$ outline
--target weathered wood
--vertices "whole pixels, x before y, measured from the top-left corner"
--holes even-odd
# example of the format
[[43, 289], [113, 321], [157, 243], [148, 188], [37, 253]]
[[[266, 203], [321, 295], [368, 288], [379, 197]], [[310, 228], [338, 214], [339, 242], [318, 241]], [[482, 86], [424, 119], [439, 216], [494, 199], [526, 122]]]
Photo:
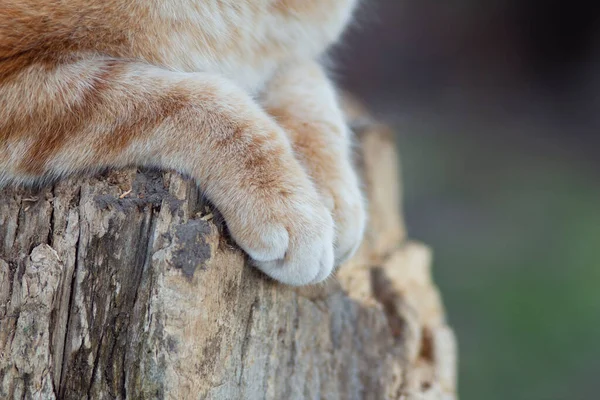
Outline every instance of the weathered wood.
[[93, 178], [74, 178], [43, 189], [4, 188], [0, 193], [0, 398], [38, 399], [164, 399], [455, 399], [455, 349], [452, 331], [445, 324], [442, 304], [430, 276], [430, 255], [426, 246], [406, 240], [399, 210], [398, 171], [392, 137], [386, 129], [374, 123], [354, 105], [348, 105], [359, 139], [359, 161], [370, 202], [370, 226], [360, 252], [338, 272], [337, 278], [318, 288], [293, 289], [276, 284], [247, 265], [247, 258], [228, 237], [219, 212], [204, 200], [191, 182], [174, 173], [131, 170], [104, 174]]

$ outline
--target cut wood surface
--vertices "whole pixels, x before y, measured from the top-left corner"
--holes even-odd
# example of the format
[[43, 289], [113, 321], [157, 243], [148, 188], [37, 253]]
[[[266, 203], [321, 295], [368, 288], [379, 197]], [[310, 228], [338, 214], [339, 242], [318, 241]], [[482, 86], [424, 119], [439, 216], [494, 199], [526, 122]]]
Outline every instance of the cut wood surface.
[[350, 102], [346, 108], [357, 138], [357, 160], [369, 201], [369, 225], [365, 240], [355, 257], [339, 269], [337, 276], [320, 287], [292, 288], [275, 283], [248, 265], [246, 256], [230, 239], [218, 211], [205, 201], [191, 181], [172, 172], [126, 170], [109, 172], [93, 177], [76, 177], [42, 189], [0, 188], [0, 399], [456, 399], [456, 348], [452, 330], [447, 326], [439, 293], [431, 279], [431, 252], [425, 245], [407, 239], [400, 211], [400, 186], [398, 162], [391, 131], [373, 121], [356, 103]]

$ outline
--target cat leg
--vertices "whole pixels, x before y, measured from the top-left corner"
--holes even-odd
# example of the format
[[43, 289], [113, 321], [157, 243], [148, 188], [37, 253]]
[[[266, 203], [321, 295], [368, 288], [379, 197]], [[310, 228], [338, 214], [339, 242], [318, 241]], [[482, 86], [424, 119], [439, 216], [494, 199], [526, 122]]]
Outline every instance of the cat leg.
[[95, 57], [82, 57], [68, 62], [33, 64], [3, 79], [0, 85], [0, 181], [34, 182], [48, 176], [61, 177], [86, 171], [135, 165], [177, 170], [194, 178], [206, 195], [222, 213], [233, 238], [261, 270], [275, 279], [290, 285], [302, 285], [325, 279], [333, 269], [333, 223], [330, 212], [322, 203], [315, 187], [295, 157], [285, 132], [247, 95], [232, 83], [213, 74], [173, 72], [141, 63]]
[[359, 181], [351, 160], [351, 135], [337, 99], [334, 87], [319, 64], [315, 62], [298, 63], [281, 71], [270, 82], [262, 103], [265, 108], [286, 131], [292, 142], [295, 153], [317, 186], [323, 201], [332, 212], [334, 219], [336, 236], [335, 243], [336, 264], [342, 263], [354, 253], [363, 237], [366, 217], [364, 200], [359, 185]]

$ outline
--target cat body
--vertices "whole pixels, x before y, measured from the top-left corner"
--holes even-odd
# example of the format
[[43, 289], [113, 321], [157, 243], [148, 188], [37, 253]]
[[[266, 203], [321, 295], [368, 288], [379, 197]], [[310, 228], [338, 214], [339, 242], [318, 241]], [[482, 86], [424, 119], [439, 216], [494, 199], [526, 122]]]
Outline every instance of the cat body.
[[249, 254], [255, 265], [273, 278], [295, 286], [326, 280], [334, 267], [352, 254], [362, 237], [365, 221], [364, 204], [350, 160], [350, 136], [333, 87], [318, 60], [330, 45], [337, 41], [350, 19], [357, 0], [10, 0], [0, 0], [0, 184], [37, 182], [105, 168], [119, 168], [134, 165], [171, 169], [190, 175], [222, 213], [234, 240]]

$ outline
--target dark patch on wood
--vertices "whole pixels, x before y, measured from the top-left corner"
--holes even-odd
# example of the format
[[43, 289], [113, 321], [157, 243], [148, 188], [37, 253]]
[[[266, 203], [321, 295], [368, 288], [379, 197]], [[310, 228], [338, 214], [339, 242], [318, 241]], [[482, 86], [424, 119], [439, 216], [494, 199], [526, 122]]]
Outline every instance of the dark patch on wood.
[[173, 253], [173, 263], [176, 268], [181, 269], [183, 273], [188, 279], [192, 279], [197, 268], [205, 269], [206, 261], [210, 259], [211, 255], [211, 247], [206, 241], [206, 236], [210, 234], [211, 230], [209, 225], [206, 221], [198, 220], [192, 220], [184, 224], [175, 226], [174, 233], [174, 242], [177, 249]]
[[377, 300], [381, 303], [385, 310], [391, 332], [396, 339], [400, 340], [405, 330], [405, 321], [399, 316], [396, 305], [396, 302], [401, 300], [397, 291], [393, 288], [392, 284], [381, 268], [377, 267], [372, 269], [371, 274], [372, 288], [372, 292]]
[[152, 170], [144, 169], [142, 173], [137, 173], [132, 186], [133, 199], [137, 198], [157, 206], [161, 205], [165, 201], [172, 213], [181, 208], [183, 202], [172, 195], [168, 190], [168, 186], [163, 177], [163, 172], [158, 170]]
[[422, 328], [421, 345], [419, 357], [428, 362], [434, 364], [434, 347], [433, 338], [431, 330], [426, 327]]
[[[169, 207], [170, 211], [174, 213], [180, 210], [184, 202], [178, 199], [170, 193], [166, 184], [163, 178], [163, 172], [156, 170], [146, 170], [136, 174], [130, 188], [130, 194], [122, 198], [113, 194], [98, 194], [94, 198], [100, 209], [107, 209], [111, 208], [125, 213], [133, 208], [143, 208], [147, 206], [158, 208], [165, 204]], [[113, 178], [109, 176], [105, 178], [109, 180]]]

